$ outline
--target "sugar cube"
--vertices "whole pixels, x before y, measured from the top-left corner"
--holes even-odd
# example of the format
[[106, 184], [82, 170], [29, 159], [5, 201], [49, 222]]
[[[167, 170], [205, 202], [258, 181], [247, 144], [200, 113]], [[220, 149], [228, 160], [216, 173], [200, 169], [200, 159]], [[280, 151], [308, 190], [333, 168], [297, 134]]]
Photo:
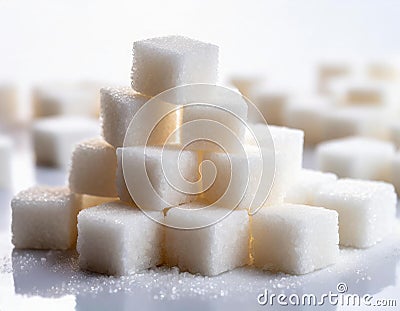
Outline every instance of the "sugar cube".
[[346, 62], [340, 61], [330, 61], [319, 65], [318, 72], [318, 91], [323, 94], [330, 94], [330, 88], [329, 86], [332, 81], [349, 76], [353, 70]]
[[[159, 210], [184, 203], [190, 202], [196, 199], [196, 194], [201, 191], [201, 185], [198, 181], [199, 177], [198, 165], [199, 161], [198, 154], [194, 151], [169, 148], [136, 146], [136, 147], [117, 148], [118, 165], [117, 172], [117, 189], [120, 199], [125, 202], [132, 202], [132, 200], [143, 209], [154, 210]], [[126, 184], [130, 185], [129, 190], [134, 191], [133, 199]]]
[[324, 140], [325, 116], [331, 112], [331, 108], [329, 104], [325, 99], [310, 101], [292, 101], [286, 108], [284, 112], [283, 122], [287, 127], [300, 129], [304, 131], [304, 141], [306, 145], [314, 145]]
[[[274, 182], [269, 195], [266, 205], [270, 205], [282, 203], [286, 194], [300, 173], [302, 165], [304, 137], [304, 133], [300, 130], [276, 126], [267, 126], [263, 124], [250, 124], [250, 128], [253, 132], [255, 136], [247, 135], [247, 142], [253, 149], [255, 144], [258, 144], [254, 138], [257, 139], [259, 146], [263, 149], [264, 147], [267, 151], [271, 149], [270, 138], [272, 138], [275, 152], [275, 173]], [[270, 136], [266, 134], [269, 128]], [[268, 152], [265, 158], [268, 159]]]
[[11, 85], [0, 85], [0, 123], [6, 124], [14, 122], [18, 119], [18, 106], [17, 93], [15, 88]]
[[304, 131], [282, 127], [270, 126], [270, 129], [275, 149], [275, 167], [276, 165], [274, 183], [270, 195], [270, 203], [282, 202], [284, 197], [297, 177], [300, 173], [302, 165], [304, 138]]
[[234, 210], [228, 216], [226, 209], [215, 207], [209, 207], [205, 208], [201, 205], [192, 203], [183, 205], [177, 208], [170, 209], [166, 215], [165, 222], [170, 227], [166, 228], [165, 246], [166, 256], [166, 264], [169, 266], [177, 266], [182, 271], [188, 271], [192, 273], [200, 273], [201, 275], [212, 276], [249, 264], [249, 216], [245, 210]]
[[383, 60], [374, 60], [367, 65], [367, 73], [369, 77], [370, 78], [374, 80], [383, 81], [396, 81], [399, 77], [400, 72], [399, 71], [399, 64], [395, 62], [391, 61]]
[[163, 226], [155, 221], [162, 218], [162, 212], [150, 212], [146, 215], [136, 208], [131, 207], [119, 202], [111, 202], [99, 206], [86, 209], [80, 212], [78, 216], [78, 235], [77, 250], [79, 254], [79, 266], [84, 269], [99, 273], [118, 276], [130, 274], [156, 266], [162, 263], [162, 252], [163, 230]]
[[299, 175], [294, 184], [287, 193], [285, 198], [285, 202], [290, 203], [296, 204], [313, 205], [314, 199], [315, 194], [318, 190], [323, 184], [333, 182], [337, 180], [337, 176], [331, 173], [327, 173], [311, 170], [306, 169], [302, 169]]
[[[277, 87], [276, 88], [270, 87], [266, 87], [262, 88], [257, 88], [252, 91], [250, 96], [253, 102], [263, 117], [269, 125], [283, 125], [284, 112], [289, 101], [289, 97], [287, 91], [281, 89]], [[258, 119], [254, 113], [249, 113], [249, 120], [254, 123], [264, 121]]]
[[185, 37], [179, 36], [168, 36], [133, 42], [133, 63], [131, 76], [133, 89], [143, 94], [150, 96], [154, 96], [168, 89], [185, 84], [198, 83], [205, 83], [216, 84], [218, 76], [218, 47], [214, 45], [202, 42]]
[[316, 153], [317, 168], [322, 171], [334, 173], [341, 177], [347, 177], [361, 179], [383, 180], [386, 181], [390, 179], [390, 166], [391, 160], [395, 152], [395, 148], [393, 144], [371, 138], [359, 137], [349, 137], [347, 138], [334, 140], [322, 143], [318, 145]]
[[82, 194], [86, 194], [94, 196], [117, 197], [116, 179], [117, 158], [115, 148], [100, 138], [95, 138], [79, 143], [76, 147], [72, 156], [72, 161], [69, 179], [69, 184], [72, 192]]
[[[180, 138], [181, 144], [190, 148], [203, 150], [214, 151], [219, 149], [219, 145], [229, 152], [236, 150], [242, 145], [246, 129], [246, 125], [248, 110], [248, 104], [245, 98], [239, 93], [229, 89], [220, 87], [211, 87], [208, 85], [195, 85], [193, 86], [187, 86], [185, 90], [185, 105], [182, 109], [182, 123], [180, 126]], [[190, 145], [193, 140], [197, 140], [197, 145]], [[208, 144], [207, 140], [215, 142], [217, 144]]]
[[137, 112], [150, 98], [137, 93], [129, 88], [103, 88], [101, 91], [101, 115], [103, 136], [106, 141], [115, 147], [119, 147], [123, 146], [125, 136], [129, 125], [133, 117]]
[[1, 171], [0, 178], [0, 189], [7, 188], [11, 187], [12, 179], [12, 174], [11, 170], [12, 162], [12, 143], [11, 139], [4, 135], [0, 135], [0, 173]]
[[255, 74], [251, 75], [247, 75], [241, 74], [240, 75], [236, 75], [232, 76], [229, 82], [235, 87], [244, 95], [248, 97], [251, 97], [251, 90], [254, 88], [263, 84], [264, 78], [260, 75]]
[[76, 230], [77, 216], [80, 204], [79, 199], [65, 187], [52, 187], [36, 186], [18, 193], [13, 199], [11, 203], [12, 211], [12, 242], [16, 248], [27, 249], [60, 249], [65, 250], [75, 246], [76, 238]]
[[255, 266], [266, 270], [277, 271], [292, 274], [305, 274], [328, 266], [334, 264], [337, 260], [339, 254], [338, 215], [336, 212], [317, 207], [312, 207], [304, 205], [285, 204], [270, 207], [262, 210], [252, 217], [252, 236], [253, 240], [252, 251]]
[[99, 84], [95, 82], [82, 82], [78, 83], [50, 83], [36, 86], [33, 90], [32, 98], [33, 102], [33, 113], [35, 117], [39, 118], [58, 115], [76, 115], [90, 117], [97, 117], [99, 108]]
[[371, 107], [348, 107], [344, 108], [339, 108], [329, 111], [323, 118], [324, 125], [323, 132], [323, 140], [329, 140], [351, 136], [360, 136], [373, 137], [381, 139], [386, 139], [388, 136], [387, 124], [391, 117], [390, 112], [382, 110], [381, 108]]
[[341, 179], [332, 183], [327, 183], [321, 186], [315, 195], [314, 204], [325, 208], [337, 211], [339, 215], [339, 232], [341, 245], [362, 248], [370, 247], [380, 241], [391, 232], [395, 220], [397, 199], [393, 185], [381, 182], [366, 181], [347, 179]]
[[397, 95], [396, 85], [386, 82], [373, 81], [362, 79], [346, 79], [348, 80], [339, 81], [333, 84], [332, 87], [333, 95], [339, 104], [348, 105], [377, 106], [395, 107], [397, 105], [396, 101]]
[[80, 141], [94, 137], [99, 136], [99, 126], [98, 122], [90, 118], [78, 117], [52, 117], [36, 120], [33, 125], [33, 144], [37, 162], [40, 164], [56, 166], [65, 168], [69, 165], [71, 156], [75, 146]]
[[256, 148], [247, 147], [244, 153], [207, 152], [203, 154], [203, 161], [210, 161], [214, 164], [216, 175], [214, 181], [210, 177], [214, 170], [209, 173], [204, 163], [201, 172], [203, 183], [203, 197], [208, 203], [231, 209], [238, 208], [248, 209], [254, 211], [258, 208], [267, 204], [267, 200], [269, 192], [273, 183], [275, 168], [272, 160], [274, 156], [273, 150], [264, 148], [260, 150]]

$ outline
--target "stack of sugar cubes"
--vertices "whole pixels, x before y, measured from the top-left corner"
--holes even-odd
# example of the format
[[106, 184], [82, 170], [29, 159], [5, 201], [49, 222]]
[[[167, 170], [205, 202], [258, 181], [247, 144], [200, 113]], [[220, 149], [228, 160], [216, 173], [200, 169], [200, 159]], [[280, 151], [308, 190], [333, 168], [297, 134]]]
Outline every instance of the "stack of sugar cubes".
[[[180, 145], [163, 146], [163, 139], [149, 146], [124, 146], [124, 138], [133, 116], [149, 99], [172, 87], [193, 83], [216, 84], [218, 68], [218, 46], [178, 36], [171, 36], [135, 42], [133, 48], [132, 88], [107, 88], [101, 90], [101, 103], [102, 137], [89, 139], [77, 145], [73, 154], [69, 178], [69, 187], [34, 187], [18, 194], [12, 201], [12, 221], [13, 243], [16, 248], [39, 249], [67, 249], [76, 247], [79, 255], [79, 264], [82, 269], [110, 275], [126, 275], [161, 265], [176, 266], [182, 271], [212, 276], [243, 266], [253, 265], [261, 269], [302, 275], [334, 264], [339, 257], [339, 245], [361, 248], [372, 246], [387, 235], [395, 219], [396, 196], [391, 184], [345, 179], [339, 181], [335, 175], [302, 169], [303, 143], [303, 131], [262, 124], [249, 124], [248, 128], [256, 134], [270, 131], [275, 149], [275, 178], [268, 198], [256, 214], [249, 213], [247, 195], [254, 196], [259, 186], [250, 180], [244, 199], [235, 209], [229, 196], [214, 205], [232, 174], [242, 174], [243, 163], [249, 162], [250, 174], [270, 169], [267, 164], [257, 162], [240, 154], [220, 152], [212, 148], [203, 147], [182, 150]], [[179, 164], [179, 172], [187, 181], [194, 182], [199, 179], [199, 163], [206, 160], [212, 161], [217, 169], [215, 183], [199, 195], [188, 195], [174, 189], [165, 176], [160, 159], [162, 152], [168, 163]], [[163, 205], [149, 204], [138, 209], [128, 190], [122, 157], [132, 171], [139, 171], [144, 148], [147, 176], [155, 190], [167, 204]], [[237, 103], [227, 101], [223, 108], [229, 111], [233, 111], [246, 121], [248, 107], [244, 100], [238, 110]], [[205, 110], [189, 117], [216, 119]], [[254, 141], [242, 137], [245, 150], [255, 148]], [[233, 192], [240, 190], [247, 181], [238, 179], [233, 186]], [[271, 146], [265, 140], [256, 143], [266, 153]], [[202, 226], [216, 219], [223, 219], [208, 226]], [[167, 121], [176, 123], [176, 118]], [[232, 166], [227, 165], [227, 160], [231, 161]]]

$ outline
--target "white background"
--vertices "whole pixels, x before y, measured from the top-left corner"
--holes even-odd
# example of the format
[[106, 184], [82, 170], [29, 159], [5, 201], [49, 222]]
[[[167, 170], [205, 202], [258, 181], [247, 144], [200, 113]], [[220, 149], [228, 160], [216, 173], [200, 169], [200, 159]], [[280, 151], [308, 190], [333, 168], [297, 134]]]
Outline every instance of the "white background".
[[327, 58], [347, 59], [384, 58], [395, 56], [400, 50], [399, 30], [400, 26], [400, 0], [336, 0], [294, 1], [284, 0], [276, 1], [188, 0], [156, 1], [152, 0], [134, 1], [81, 1], [77, 0], [61, 1], [48, 0], [30, 1], [14, 1], [0, 0], [0, 82], [33, 83], [45, 80], [78, 80], [91, 79], [128, 85], [131, 60], [131, 47], [133, 41], [149, 37], [172, 34], [179, 34], [218, 44], [221, 49], [221, 78], [230, 73], [261, 73], [276, 81], [298, 86], [311, 85], [315, 61]]

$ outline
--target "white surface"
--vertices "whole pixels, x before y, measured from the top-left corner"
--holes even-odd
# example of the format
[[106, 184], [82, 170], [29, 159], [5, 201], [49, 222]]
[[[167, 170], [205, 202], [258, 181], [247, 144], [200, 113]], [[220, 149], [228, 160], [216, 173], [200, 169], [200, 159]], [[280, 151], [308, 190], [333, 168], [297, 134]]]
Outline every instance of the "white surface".
[[[12, 196], [12, 191], [1, 191], [0, 196], [0, 310], [38, 309], [43, 310], [54, 310], [55, 305], [60, 310], [130, 310], [134, 308], [155, 310], [168, 309], [214, 310], [219, 309], [234, 310], [253, 309], [257, 308], [257, 296], [267, 289], [272, 293], [312, 293], [320, 295], [330, 290], [336, 293], [337, 282], [346, 282], [350, 293], [371, 294], [377, 299], [382, 298], [397, 299], [399, 306], [400, 300], [400, 229], [397, 223], [397, 232], [388, 239], [372, 248], [365, 250], [342, 249], [339, 261], [335, 266], [300, 277], [258, 271], [252, 268], [241, 268], [213, 278], [207, 278], [179, 272], [175, 269], [161, 268], [122, 278], [115, 278], [82, 272], [78, 268], [76, 253], [55, 251], [21, 251], [13, 250], [10, 233], [11, 219], [10, 201]], [[36, 183], [65, 184], [66, 172], [43, 168], [33, 168], [30, 154], [20, 153], [15, 156], [15, 191]], [[307, 148], [305, 154], [305, 167], [314, 168], [313, 153]], [[324, 310], [334, 310], [335, 307], [327, 305]], [[267, 306], [259, 307], [265, 310]]]

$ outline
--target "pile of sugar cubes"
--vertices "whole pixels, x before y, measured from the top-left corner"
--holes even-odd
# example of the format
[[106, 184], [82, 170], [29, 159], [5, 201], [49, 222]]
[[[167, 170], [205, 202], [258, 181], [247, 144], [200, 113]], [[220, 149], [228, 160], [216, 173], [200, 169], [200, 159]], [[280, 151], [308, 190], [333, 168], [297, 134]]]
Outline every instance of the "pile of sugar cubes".
[[[35, 186], [16, 195], [12, 202], [12, 241], [16, 248], [31, 249], [64, 249], [76, 248], [79, 255], [79, 264], [82, 269], [115, 276], [125, 275], [162, 265], [207, 276], [213, 276], [243, 266], [252, 265], [260, 269], [295, 274], [304, 274], [335, 264], [340, 254], [339, 246], [362, 248], [370, 247], [382, 240], [391, 232], [396, 220], [395, 212], [397, 197], [392, 185], [386, 182], [339, 179], [335, 174], [302, 169], [304, 131], [277, 126], [248, 123], [254, 133], [270, 132], [275, 146], [275, 178], [268, 198], [260, 210], [252, 216], [248, 210], [248, 201], [244, 200], [225, 217], [227, 209], [232, 209], [230, 198], [224, 199], [220, 205], [210, 205], [225, 191], [221, 188], [235, 172], [230, 170], [225, 161], [229, 158], [240, 173], [241, 164], [248, 160], [235, 153], [228, 154], [213, 150], [180, 150], [180, 146], [163, 146], [157, 145], [124, 147], [124, 138], [133, 115], [151, 98], [172, 87], [193, 83], [215, 84], [217, 80], [219, 50], [217, 46], [178, 36], [171, 36], [134, 42], [131, 88], [106, 88], [101, 90], [101, 108], [102, 138], [97, 137], [93, 127], [93, 137], [87, 139], [78, 131], [65, 124], [59, 124], [58, 134], [46, 136], [46, 128], [53, 126], [51, 122], [37, 127], [37, 131], [44, 130], [37, 138], [43, 162], [57, 158], [65, 164], [63, 156], [66, 152], [60, 146], [61, 141], [78, 137], [85, 139], [75, 147], [70, 167], [69, 187]], [[212, 161], [217, 169], [216, 183], [201, 195], [188, 195], [176, 191], [165, 178], [160, 159], [162, 150], [170, 163], [179, 161], [180, 172], [188, 181], [196, 181], [199, 174], [199, 162], [206, 160]], [[148, 177], [158, 194], [170, 204], [166, 206], [150, 205], [144, 207], [146, 214], [136, 206], [126, 185], [121, 155], [134, 171], [141, 164], [138, 160], [146, 147], [146, 161]], [[241, 117], [246, 120], [248, 108], [245, 101], [239, 110], [227, 101], [225, 109], [239, 111]], [[353, 170], [369, 169], [369, 162], [380, 161], [370, 158]], [[247, 192], [251, 197], [258, 189], [250, 181]], [[248, 166], [252, 172], [258, 172], [264, 163]], [[328, 158], [326, 162], [332, 165], [343, 165], [337, 160]], [[222, 216], [222, 220], [208, 226], [200, 226]], [[201, 118], [214, 118], [206, 110], [201, 112]], [[251, 141], [245, 141], [244, 148], [251, 150], [254, 146]], [[262, 140], [259, 148], [270, 148]], [[185, 230], [175, 227], [196, 228], [201, 229]], [[235, 189], [240, 189], [244, 185], [238, 182]], [[166, 227], [155, 220], [164, 221]]]

